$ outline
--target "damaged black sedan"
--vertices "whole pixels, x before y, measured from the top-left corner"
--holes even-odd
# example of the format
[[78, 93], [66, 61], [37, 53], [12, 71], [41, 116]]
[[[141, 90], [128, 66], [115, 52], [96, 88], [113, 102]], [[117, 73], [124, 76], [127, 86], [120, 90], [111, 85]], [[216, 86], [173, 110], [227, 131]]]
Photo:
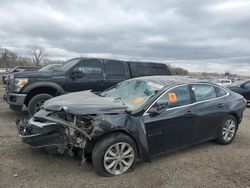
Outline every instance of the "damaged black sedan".
[[228, 144], [232, 142], [235, 136], [246, 106], [246, 101], [242, 96], [218, 85], [187, 78], [164, 76], [152, 76], [132, 79], [120, 83], [111, 88], [103, 93], [97, 94], [87, 91], [80, 92], [64, 95], [48, 100], [40, 111], [27, 121], [23, 120], [18, 122], [17, 125], [20, 136], [24, 142], [33, 146], [56, 152], [69, 154], [80, 153], [83, 161], [86, 159], [91, 159], [94, 167], [97, 172], [104, 176], [120, 175], [130, 170], [138, 159], [148, 163], [152, 157], [157, 155], [170, 152], [210, 140], [215, 140], [221, 144]]

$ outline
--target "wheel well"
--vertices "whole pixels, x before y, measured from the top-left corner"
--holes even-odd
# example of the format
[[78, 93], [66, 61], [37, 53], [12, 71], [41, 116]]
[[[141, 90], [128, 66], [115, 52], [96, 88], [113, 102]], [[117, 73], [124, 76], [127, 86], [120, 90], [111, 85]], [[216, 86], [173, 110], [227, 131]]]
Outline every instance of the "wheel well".
[[229, 115], [231, 115], [236, 118], [238, 125], [240, 123], [240, 119], [236, 113], [232, 113]]
[[26, 97], [25, 100], [24, 104], [27, 106], [28, 106], [30, 100], [35, 96], [39, 94], [48, 94], [53, 96], [57, 96], [58, 94], [58, 90], [54, 88], [50, 87], [37, 87], [39, 88], [35, 88], [30, 91], [29, 92]]
[[125, 131], [123, 130], [115, 130], [115, 131], [101, 135], [98, 139], [95, 139], [90, 145], [89, 144], [87, 148], [88, 152], [92, 153], [92, 152], [94, 148], [94, 147], [99, 140], [103, 139], [103, 138], [113, 134], [121, 133], [126, 135], [128, 136], [135, 142], [138, 155], [138, 158], [140, 158], [140, 152], [137, 141], [136, 142], [135, 138]]

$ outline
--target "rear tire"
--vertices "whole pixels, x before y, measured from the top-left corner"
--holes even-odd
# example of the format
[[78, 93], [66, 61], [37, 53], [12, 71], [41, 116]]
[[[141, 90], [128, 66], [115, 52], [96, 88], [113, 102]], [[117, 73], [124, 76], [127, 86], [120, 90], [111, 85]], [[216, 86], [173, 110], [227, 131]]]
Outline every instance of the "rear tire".
[[[122, 133], [115, 133], [105, 136], [98, 141], [95, 146], [92, 153], [92, 163], [96, 172], [102, 176], [114, 176], [123, 174], [129, 171], [134, 165], [137, 159], [137, 148], [135, 143], [134, 140], [127, 135]], [[117, 147], [119, 151], [117, 153], [115, 148]], [[111, 165], [112, 167], [110, 168], [107, 167]]]
[[226, 117], [222, 122], [218, 132], [218, 136], [217, 140], [216, 140], [218, 144], [225, 145], [229, 144], [234, 140], [238, 127], [238, 123], [235, 117], [231, 115], [230, 115]]
[[30, 100], [30, 101], [28, 105], [28, 111], [29, 115], [33, 115], [41, 109], [41, 107], [45, 101], [52, 98], [54, 96], [47, 94], [39, 94], [35, 96]]
[[24, 106], [10, 105], [9, 106], [9, 107], [12, 111], [17, 112], [21, 112], [23, 107]]

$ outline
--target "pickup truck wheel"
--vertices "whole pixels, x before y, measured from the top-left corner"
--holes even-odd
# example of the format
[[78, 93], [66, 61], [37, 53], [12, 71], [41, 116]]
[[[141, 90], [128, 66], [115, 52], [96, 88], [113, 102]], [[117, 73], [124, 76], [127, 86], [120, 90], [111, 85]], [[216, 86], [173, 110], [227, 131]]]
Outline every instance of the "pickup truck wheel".
[[35, 96], [30, 100], [30, 101], [28, 105], [28, 111], [29, 115], [32, 115], [39, 111], [41, 108], [41, 107], [45, 101], [52, 98], [54, 96], [47, 94], [39, 94]]
[[115, 133], [104, 137], [97, 142], [93, 150], [92, 155], [92, 163], [96, 172], [103, 176], [114, 176], [123, 174], [127, 172], [132, 168], [135, 163], [137, 159], [137, 150], [135, 142], [128, 135], [121, 133]]
[[12, 111], [17, 112], [21, 112], [22, 111], [22, 107], [24, 106], [10, 105], [9, 106], [9, 107]]

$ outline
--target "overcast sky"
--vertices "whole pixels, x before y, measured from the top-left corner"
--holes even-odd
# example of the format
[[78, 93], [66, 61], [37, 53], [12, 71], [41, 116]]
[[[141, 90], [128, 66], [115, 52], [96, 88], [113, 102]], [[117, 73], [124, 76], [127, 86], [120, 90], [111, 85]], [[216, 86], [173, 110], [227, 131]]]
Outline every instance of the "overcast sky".
[[135, 60], [149, 60], [170, 62], [173, 65], [182, 67], [192, 71], [209, 71], [222, 72], [229, 71], [233, 73], [244, 74], [249, 74], [250, 66], [250, 0], [187, 0], [180, 1], [168, 0], [142, 0], [138, 1], [130, 0], [46, 0], [0, 0], [0, 46], [8, 48], [22, 54], [26, 52], [27, 46], [38, 44], [45, 47], [48, 55], [52, 58], [67, 58], [79, 56], [89, 56]]

